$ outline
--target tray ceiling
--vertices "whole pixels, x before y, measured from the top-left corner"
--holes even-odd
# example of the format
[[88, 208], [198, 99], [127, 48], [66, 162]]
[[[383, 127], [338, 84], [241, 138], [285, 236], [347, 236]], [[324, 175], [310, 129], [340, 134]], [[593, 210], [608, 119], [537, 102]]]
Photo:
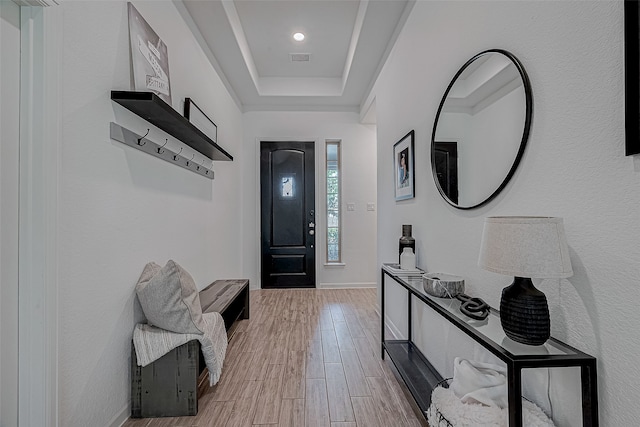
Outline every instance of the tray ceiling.
[[[175, 3], [215, 68], [243, 111], [277, 110], [348, 111], [360, 112], [366, 105], [368, 95], [414, 2], [403, 0], [211, 0], [184, 0]], [[296, 32], [303, 32], [306, 37], [301, 43], [291, 37]], [[301, 61], [307, 54], [309, 61]]]

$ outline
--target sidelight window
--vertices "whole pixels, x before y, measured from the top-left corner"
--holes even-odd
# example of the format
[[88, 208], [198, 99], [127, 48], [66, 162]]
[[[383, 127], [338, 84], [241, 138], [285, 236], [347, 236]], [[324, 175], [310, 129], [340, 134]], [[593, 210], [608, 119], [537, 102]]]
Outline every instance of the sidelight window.
[[326, 213], [327, 223], [326, 246], [326, 257], [328, 263], [337, 263], [341, 262], [341, 218], [340, 212], [341, 184], [340, 175], [341, 171], [340, 146], [340, 141], [326, 141]]

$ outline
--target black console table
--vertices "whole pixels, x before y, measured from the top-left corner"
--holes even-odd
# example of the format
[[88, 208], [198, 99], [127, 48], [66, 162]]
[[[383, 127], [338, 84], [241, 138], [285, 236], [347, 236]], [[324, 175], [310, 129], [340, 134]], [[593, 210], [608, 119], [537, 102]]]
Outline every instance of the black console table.
[[391, 279], [407, 290], [408, 306], [408, 340], [386, 340], [384, 319], [381, 323], [381, 341], [382, 359], [387, 354], [392, 361], [423, 414], [425, 414], [430, 404], [430, 396], [433, 389], [443, 378], [414, 344], [412, 338], [412, 301], [416, 299], [424, 303], [504, 362], [507, 367], [509, 418], [509, 426], [522, 427], [522, 383], [521, 370], [529, 368], [580, 367], [581, 375], [582, 409], [583, 427], [598, 427], [597, 370], [596, 359], [552, 337], [543, 346], [529, 346], [517, 343], [506, 337], [500, 323], [499, 312], [492, 308], [489, 316], [483, 321], [473, 320], [459, 311], [460, 303], [457, 299], [436, 298], [423, 291], [422, 273], [403, 273], [394, 268], [398, 264], [383, 264], [381, 271], [381, 318], [385, 319], [385, 279]]

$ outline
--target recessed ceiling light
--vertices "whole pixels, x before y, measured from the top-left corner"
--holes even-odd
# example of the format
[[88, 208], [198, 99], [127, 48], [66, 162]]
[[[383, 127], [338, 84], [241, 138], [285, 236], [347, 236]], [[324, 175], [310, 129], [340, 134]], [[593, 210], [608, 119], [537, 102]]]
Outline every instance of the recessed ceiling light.
[[294, 40], [299, 41], [303, 41], [305, 39], [305, 35], [304, 34], [300, 32], [297, 32], [293, 34], [293, 36]]

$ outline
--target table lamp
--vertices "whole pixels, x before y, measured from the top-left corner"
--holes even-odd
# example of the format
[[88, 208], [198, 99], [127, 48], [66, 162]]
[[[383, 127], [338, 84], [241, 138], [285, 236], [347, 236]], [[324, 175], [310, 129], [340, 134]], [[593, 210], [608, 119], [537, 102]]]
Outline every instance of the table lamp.
[[562, 218], [541, 217], [505, 216], [503, 217], [489, 217], [485, 219], [478, 265], [482, 268], [489, 271], [514, 277], [514, 283], [503, 289], [500, 305], [501, 325], [506, 335], [513, 340], [527, 345], [543, 345], [550, 336], [550, 321], [547, 300], [544, 293], [534, 287], [531, 278], [547, 279], [551, 278], [556, 279], [573, 276]]

